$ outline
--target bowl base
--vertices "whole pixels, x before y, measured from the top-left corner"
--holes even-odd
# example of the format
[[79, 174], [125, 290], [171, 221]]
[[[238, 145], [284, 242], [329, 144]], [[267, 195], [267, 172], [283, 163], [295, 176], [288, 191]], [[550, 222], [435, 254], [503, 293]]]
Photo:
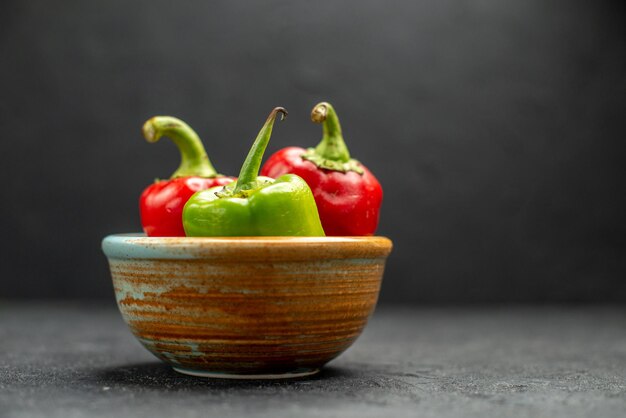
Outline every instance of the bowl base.
[[295, 371], [271, 374], [273, 373], [255, 374], [238, 374], [195, 370], [173, 367], [174, 370], [180, 373], [197, 377], [201, 377], [221, 379], [257, 380], [286, 379], [305, 377], [313, 375], [319, 372], [321, 369], [300, 369]]

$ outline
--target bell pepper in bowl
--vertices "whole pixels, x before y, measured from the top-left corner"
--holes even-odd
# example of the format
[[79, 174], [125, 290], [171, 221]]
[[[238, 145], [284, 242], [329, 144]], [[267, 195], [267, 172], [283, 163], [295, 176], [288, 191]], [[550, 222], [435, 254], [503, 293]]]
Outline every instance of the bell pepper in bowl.
[[185, 205], [183, 212], [183, 225], [187, 236], [324, 236], [313, 194], [305, 181], [296, 175], [290, 174], [283, 175], [275, 179], [257, 176], [262, 158], [270, 138], [274, 122], [278, 114], [282, 116], [288, 114], [284, 108], [278, 107], [271, 112], [253, 144], [236, 181], [224, 187], [215, 187], [194, 194]]
[[194, 130], [181, 120], [170, 116], [156, 116], [146, 121], [141, 131], [148, 142], [156, 142], [163, 136], [169, 137], [177, 146], [181, 155], [181, 162], [179, 167], [171, 176], [169, 180], [158, 180], [144, 190], [140, 197], [140, 212], [141, 222], [145, 233], [149, 236], [185, 236], [182, 220], [183, 207], [191, 196], [198, 191], [230, 183], [235, 179], [217, 173], [210, 161], [203, 145], [200, 139]]

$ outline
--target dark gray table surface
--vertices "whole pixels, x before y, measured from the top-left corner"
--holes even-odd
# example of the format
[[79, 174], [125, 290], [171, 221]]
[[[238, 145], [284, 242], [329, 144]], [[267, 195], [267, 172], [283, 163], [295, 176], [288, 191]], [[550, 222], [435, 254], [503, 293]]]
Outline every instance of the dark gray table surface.
[[114, 306], [92, 306], [71, 304], [11, 303], [0, 303], [0, 417], [194, 417], [198, 416], [327, 417], [447, 417], [458, 416], [481, 417], [523, 416], [534, 417], [579, 417], [626, 416], [626, 307], [433, 309], [379, 308], [362, 337], [346, 352], [314, 378], [289, 381], [223, 381], [189, 377], [175, 373], [144, 350], [126, 328]]

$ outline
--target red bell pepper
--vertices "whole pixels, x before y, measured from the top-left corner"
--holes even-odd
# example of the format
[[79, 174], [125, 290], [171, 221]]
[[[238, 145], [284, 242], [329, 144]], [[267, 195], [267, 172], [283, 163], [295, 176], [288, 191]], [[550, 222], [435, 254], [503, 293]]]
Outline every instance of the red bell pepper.
[[222, 186], [231, 182], [235, 179], [218, 174], [209, 159], [202, 143], [195, 131], [184, 122], [176, 118], [167, 116], [155, 116], [144, 123], [142, 130], [143, 135], [148, 142], [156, 142], [163, 136], [170, 138], [177, 146], [181, 155], [181, 162], [179, 167], [168, 180], [158, 180], [143, 191], [140, 198], [140, 212], [141, 222], [145, 233], [149, 236], [185, 236], [182, 220], [182, 213], [184, 205], [195, 192], [217, 186]]
[[323, 123], [323, 138], [316, 148], [305, 149], [297, 147], [284, 148], [270, 157], [261, 170], [261, 175], [276, 178], [286, 173], [296, 174], [305, 180], [313, 192], [324, 231], [329, 236], [350, 236], [373, 235], [377, 228], [383, 193], [381, 185], [371, 172], [357, 160], [351, 159], [343, 138], [340, 124], [335, 111], [329, 103], [323, 102], [314, 107], [311, 114], [312, 122]]

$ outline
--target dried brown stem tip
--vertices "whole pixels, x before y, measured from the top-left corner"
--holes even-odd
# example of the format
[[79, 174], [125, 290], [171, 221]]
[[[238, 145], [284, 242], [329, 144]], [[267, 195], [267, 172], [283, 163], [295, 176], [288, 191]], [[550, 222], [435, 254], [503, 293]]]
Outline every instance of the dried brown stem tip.
[[285, 119], [287, 117], [288, 113], [286, 109], [282, 107], [277, 107], [273, 109], [269, 116], [270, 118], [275, 117], [273, 116], [277, 114], [275, 113], [280, 113], [281, 118], [280, 119], [281, 121]]
[[328, 112], [328, 108], [325, 103], [320, 103], [313, 108], [311, 114], [311, 119], [313, 122], [320, 123], [324, 122], [326, 120]]

